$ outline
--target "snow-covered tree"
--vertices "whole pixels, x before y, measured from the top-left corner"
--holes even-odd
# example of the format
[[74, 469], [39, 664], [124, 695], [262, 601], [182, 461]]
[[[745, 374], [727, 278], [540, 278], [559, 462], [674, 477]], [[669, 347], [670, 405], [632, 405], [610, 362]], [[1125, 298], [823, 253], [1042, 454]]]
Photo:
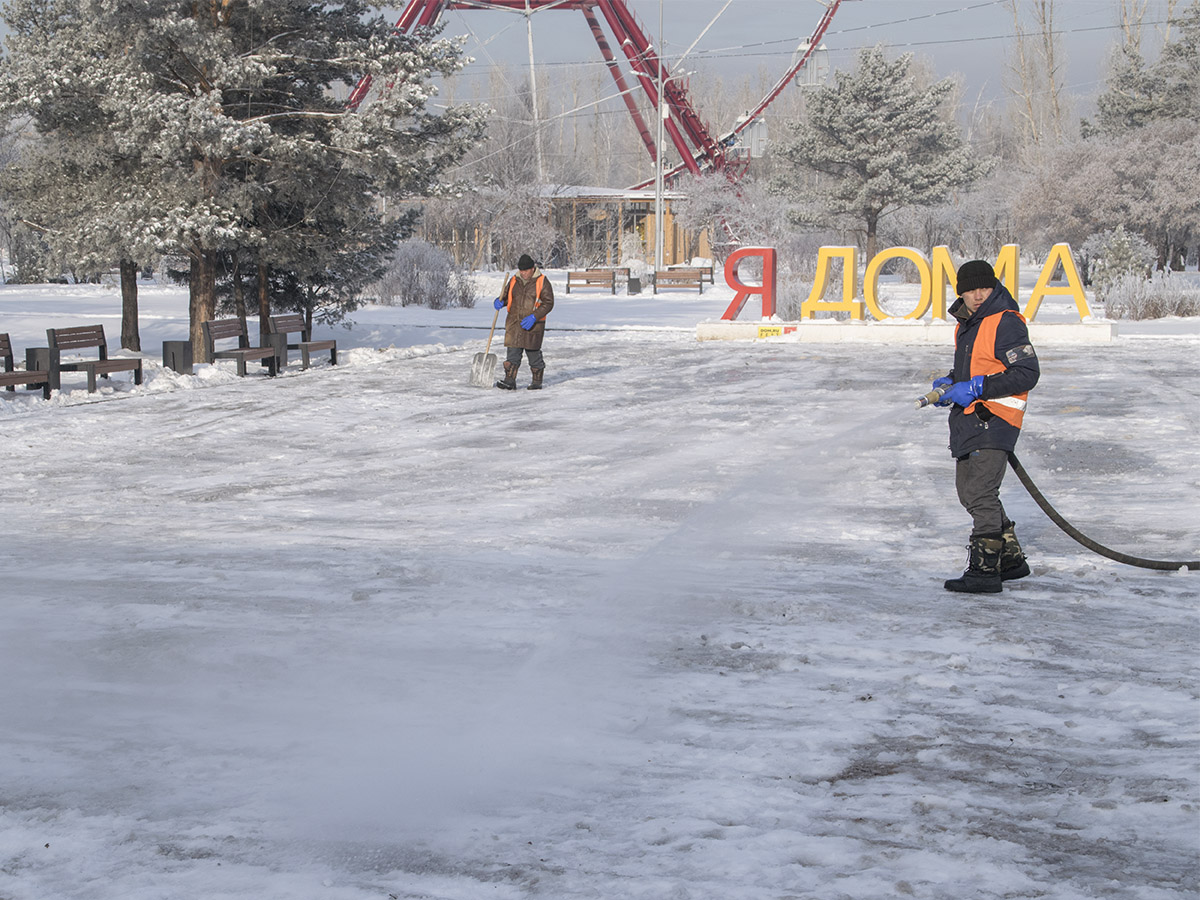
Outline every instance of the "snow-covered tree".
[[[262, 299], [272, 267], [347, 295], [374, 276], [411, 221], [387, 207], [426, 190], [477, 134], [478, 114], [464, 107], [434, 112], [429, 105], [434, 73], [450, 73], [461, 65], [457, 44], [397, 35], [365, 0], [304, 4], [281, 0], [14, 0], [4, 8], [12, 34], [0, 77], [0, 102], [6, 112], [27, 114], [43, 140], [24, 166], [25, 197], [35, 192], [41, 172], [81, 198], [66, 214], [46, 223], [47, 233], [101, 258], [151, 259], [163, 253], [185, 253], [190, 261], [192, 345], [201, 352], [200, 323], [214, 314], [217, 264], [222, 253], [236, 252], [256, 269]], [[365, 74], [375, 78], [370, 100], [354, 111], [337, 96]]]
[[1156, 63], [1147, 64], [1137, 43], [1127, 43], [1118, 50], [1111, 67], [1106, 91], [1097, 98], [1097, 121], [1095, 125], [1085, 120], [1082, 129], [1085, 136], [1119, 134], [1142, 127], [1152, 122], [1173, 119], [1200, 121], [1200, 0], [1194, 0], [1173, 23], [1176, 37], [1165, 44]]
[[911, 53], [891, 61], [881, 47], [861, 51], [855, 73], [837, 72], [833, 84], [816, 90], [809, 98], [806, 119], [792, 125], [793, 138], [783, 144], [779, 156], [791, 164], [791, 170], [781, 174], [781, 185], [797, 199], [819, 197], [830, 215], [850, 217], [864, 230], [868, 257], [876, 255], [879, 220], [893, 210], [938, 202], [956, 187], [967, 185], [987, 170], [988, 161], [974, 158], [944, 108], [955, 84], [948, 78], [922, 89], [910, 71]]
[[1139, 236], [1129, 234], [1123, 226], [1119, 225], [1114, 229], [1093, 235], [1079, 248], [1079, 252], [1086, 254], [1090, 262], [1090, 280], [1099, 299], [1104, 302], [1117, 282], [1128, 276], [1136, 275], [1146, 279], [1155, 260], [1155, 249]]
[[1093, 234], [1121, 226], [1155, 246], [1158, 268], [1180, 268], [1189, 248], [1195, 246], [1200, 226], [1200, 123], [1180, 119], [1156, 122], [1113, 137], [1096, 137], [1065, 146], [1025, 179], [1011, 206], [1026, 234], [1043, 233], [1047, 240], [1069, 242], [1078, 247]]

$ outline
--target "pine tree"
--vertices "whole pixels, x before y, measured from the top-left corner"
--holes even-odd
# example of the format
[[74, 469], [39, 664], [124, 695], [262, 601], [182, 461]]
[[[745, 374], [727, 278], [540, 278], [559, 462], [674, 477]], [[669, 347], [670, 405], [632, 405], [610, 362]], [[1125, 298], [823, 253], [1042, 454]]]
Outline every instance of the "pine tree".
[[1112, 135], [1143, 127], [1152, 122], [1173, 119], [1185, 119], [1200, 123], [1200, 0], [1194, 1], [1173, 24], [1178, 27], [1178, 38], [1165, 44], [1157, 62], [1148, 65], [1136, 45], [1123, 46], [1108, 78], [1106, 92], [1097, 99], [1097, 125], [1084, 120], [1082, 130], [1085, 137], [1101, 134]]
[[[821, 197], [829, 214], [848, 216], [864, 225], [867, 257], [875, 256], [879, 219], [890, 211], [938, 202], [954, 188], [968, 184], [986, 171], [988, 162], [975, 160], [954, 127], [944, 116], [941, 108], [955, 87], [949, 78], [921, 90], [910, 72], [911, 54], [890, 61], [880, 47], [861, 51], [855, 73], [836, 72], [834, 84], [816, 90], [809, 99], [806, 119], [790, 126], [793, 138], [784, 143], [779, 155], [793, 167], [779, 177], [781, 186], [798, 198]], [[816, 172], [815, 185], [808, 176]]]
[[[288, 0], [201, 0], [189, 4], [165, 0], [15, 0], [4, 9], [11, 30], [10, 53], [0, 69], [0, 102], [9, 114], [28, 114], [41, 138], [40, 149], [23, 168], [23, 197], [29, 198], [52, 177], [80, 198], [46, 227], [61, 247], [100, 257], [149, 260], [165, 253], [185, 253], [191, 264], [191, 338], [198, 358], [202, 358], [201, 322], [214, 316], [217, 270], [222, 254], [236, 254], [259, 272], [260, 313], [266, 302], [269, 270], [275, 268], [345, 301], [368, 278], [411, 225], [410, 217], [387, 213], [385, 205], [425, 192], [477, 134], [480, 119], [473, 109], [430, 110], [433, 75], [455, 71], [461, 62], [455, 43], [396, 35], [367, 2], [297, 4]], [[353, 111], [337, 96], [365, 74], [373, 76], [375, 88], [367, 104]], [[57, 156], [62, 166], [44, 165]]]

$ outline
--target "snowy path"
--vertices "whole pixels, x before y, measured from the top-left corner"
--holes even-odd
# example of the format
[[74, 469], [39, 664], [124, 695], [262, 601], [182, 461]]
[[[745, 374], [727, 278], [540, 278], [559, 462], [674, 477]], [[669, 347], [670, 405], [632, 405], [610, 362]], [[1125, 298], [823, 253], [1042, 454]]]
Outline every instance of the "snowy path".
[[[1200, 891], [1196, 575], [1131, 570], [1090, 554], [1049, 524], [1011, 475], [1004, 496], [1032, 559], [1034, 576], [989, 599], [948, 595], [940, 581], [962, 569], [967, 521], [954, 499], [943, 412], [910, 408], [948, 354], [929, 348], [696, 343], [684, 332], [626, 334], [562, 333], [549, 340], [547, 391], [506, 393], [469, 387], [470, 350], [407, 355], [350, 350], [342, 367], [177, 388], [164, 374], [144, 388], [51, 408], [21, 399], [2, 420], [0, 519], [24, 532], [6, 538], [0, 755], [0, 898], [185, 898], [605, 898], [776, 900], [783, 898], [1192, 898]], [[1093, 538], [1127, 552], [1166, 559], [1199, 557], [1200, 434], [1195, 340], [1141, 340], [1087, 348], [1043, 348], [1043, 372], [1019, 455], [1057, 508]]]

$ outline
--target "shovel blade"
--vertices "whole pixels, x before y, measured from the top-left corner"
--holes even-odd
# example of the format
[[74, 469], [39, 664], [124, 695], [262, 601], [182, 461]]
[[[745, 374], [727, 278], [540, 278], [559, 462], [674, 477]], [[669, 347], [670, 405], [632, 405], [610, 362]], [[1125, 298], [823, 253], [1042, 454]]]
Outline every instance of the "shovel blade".
[[470, 385], [481, 387], [492, 387], [497, 361], [496, 354], [477, 352], [473, 358], [470, 379]]

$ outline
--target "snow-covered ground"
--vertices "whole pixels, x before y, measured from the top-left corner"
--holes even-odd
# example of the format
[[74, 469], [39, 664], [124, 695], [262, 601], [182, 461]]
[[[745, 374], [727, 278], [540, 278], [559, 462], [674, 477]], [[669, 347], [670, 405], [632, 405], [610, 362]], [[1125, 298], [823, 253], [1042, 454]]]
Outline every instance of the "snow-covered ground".
[[[467, 379], [493, 315], [485, 299], [476, 310], [363, 309], [338, 337], [342, 365], [237, 379], [230, 361], [180, 377], [158, 365], [160, 341], [186, 335], [185, 293], [143, 285], [141, 330], [148, 374], [138, 389], [121, 373], [94, 396], [72, 375], [51, 402], [25, 391], [1, 399], [0, 898], [7, 900], [388, 900], [575, 900], [891, 900], [895, 898], [1195, 898], [1200, 890], [1200, 759], [1196, 613], [1200, 574], [1133, 569], [1092, 554], [1056, 529], [1010, 475], [1004, 494], [1035, 571], [996, 597], [945, 593], [941, 580], [962, 570], [968, 519], [955, 501], [943, 410], [913, 410], [912, 399], [949, 366], [950, 347], [695, 341], [695, 323], [725, 310], [728, 288], [633, 297], [561, 292], [546, 342], [546, 391], [475, 389]], [[1200, 336], [1186, 321], [1170, 336], [1122, 336], [1110, 345], [1039, 346], [1042, 371], [1018, 454], [1042, 490], [1086, 534], [1121, 551], [1154, 559], [1200, 559]], [[120, 295], [109, 287], [1, 287], [0, 326], [19, 348], [44, 344], [46, 326], [103, 322], [116, 347]]]

